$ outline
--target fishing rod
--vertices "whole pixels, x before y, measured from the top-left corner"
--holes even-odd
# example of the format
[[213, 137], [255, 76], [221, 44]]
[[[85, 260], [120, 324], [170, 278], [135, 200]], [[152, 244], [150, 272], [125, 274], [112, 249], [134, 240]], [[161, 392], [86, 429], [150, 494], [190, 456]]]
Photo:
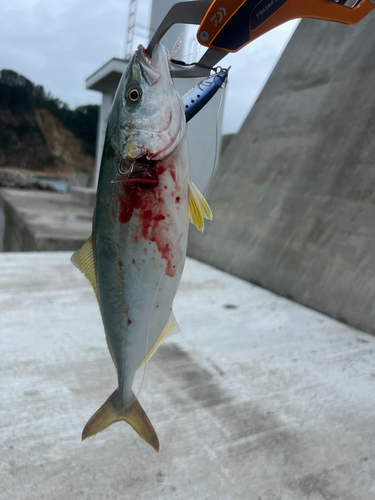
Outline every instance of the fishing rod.
[[174, 5], [168, 12], [156, 31], [147, 48], [147, 52], [150, 56], [155, 46], [172, 26], [177, 23], [199, 25], [196, 35], [198, 43], [208, 48], [199, 61], [188, 65], [176, 60], [172, 59], [172, 71], [175, 78], [207, 77], [219, 62], [230, 52], [236, 52], [264, 34], [282, 24], [293, 19], [308, 18], [326, 20], [350, 25], [356, 24], [369, 14], [375, 7], [375, 0], [214, 0], [183, 1]]

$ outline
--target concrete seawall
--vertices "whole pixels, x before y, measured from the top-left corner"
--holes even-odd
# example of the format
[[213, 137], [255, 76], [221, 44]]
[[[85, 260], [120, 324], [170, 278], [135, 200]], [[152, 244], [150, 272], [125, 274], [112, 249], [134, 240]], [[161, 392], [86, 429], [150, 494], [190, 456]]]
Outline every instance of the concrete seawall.
[[352, 27], [315, 20], [302, 21], [240, 131], [233, 139], [226, 150], [207, 197], [214, 214], [214, 222], [206, 224], [205, 234], [201, 235], [192, 227], [189, 244], [189, 255], [371, 333], [375, 333], [375, 140], [375, 13], [357, 25]]
[[31, 251], [48, 251], [75, 250], [79, 248], [91, 234], [93, 208], [79, 204], [72, 194], [33, 190], [27, 190], [3, 188], [0, 191], [0, 251], [8, 252]]

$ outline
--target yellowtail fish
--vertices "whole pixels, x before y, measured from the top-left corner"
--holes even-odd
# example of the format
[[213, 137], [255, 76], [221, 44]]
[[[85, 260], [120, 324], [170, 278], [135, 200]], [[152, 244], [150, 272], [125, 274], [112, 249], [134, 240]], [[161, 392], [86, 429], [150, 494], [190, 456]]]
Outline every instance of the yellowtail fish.
[[136, 51], [122, 77], [111, 110], [103, 152], [94, 213], [92, 235], [72, 257], [72, 261], [90, 281], [97, 296], [109, 349], [117, 371], [119, 386], [87, 423], [82, 434], [82, 440], [101, 431], [120, 419], [128, 422], [140, 436], [158, 452], [159, 444], [157, 434], [132, 389], [135, 372], [153, 353], [162, 339], [180, 330], [172, 311], [172, 305], [181, 277], [186, 256], [189, 219], [203, 232], [203, 218], [212, 219], [211, 211], [203, 196], [189, 179], [188, 151], [186, 134], [187, 128], [183, 105], [170, 76], [168, 56], [164, 47], [158, 43], [150, 59], [142, 45]]

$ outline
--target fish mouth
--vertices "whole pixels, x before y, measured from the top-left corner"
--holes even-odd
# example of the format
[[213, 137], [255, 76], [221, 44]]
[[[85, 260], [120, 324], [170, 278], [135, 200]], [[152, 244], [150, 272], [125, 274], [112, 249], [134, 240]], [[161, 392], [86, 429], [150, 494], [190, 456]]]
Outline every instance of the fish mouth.
[[148, 159], [146, 154], [145, 154], [136, 159], [129, 160], [121, 158], [118, 168], [119, 176], [111, 181], [112, 184], [119, 183], [126, 183], [130, 184], [139, 183], [142, 187], [151, 188], [159, 186], [159, 180], [155, 169], [157, 161]]
[[159, 70], [153, 65], [153, 60], [148, 54], [145, 48], [140, 44], [136, 52], [136, 56], [142, 72], [143, 76], [147, 83], [151, 86], [155, 84], [159, 80], [161, 75]]

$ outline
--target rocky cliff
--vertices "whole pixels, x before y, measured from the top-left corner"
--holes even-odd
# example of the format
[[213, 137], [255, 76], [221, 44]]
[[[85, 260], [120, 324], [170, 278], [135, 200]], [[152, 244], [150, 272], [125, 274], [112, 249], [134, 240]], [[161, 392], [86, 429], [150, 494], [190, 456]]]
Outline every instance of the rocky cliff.
[[94, 165], [93, 153], [95, 145], [97, 106], [84, 106], [73, 111], [69, 109], [67, 105], [45, 93], [43, 87], [35, 85], [24, 77], [10, 70], [1, 70], [0, 75], [0, 167], [14, 167], [24, 169], [70, 174], [76, 171], [92, 172]]

